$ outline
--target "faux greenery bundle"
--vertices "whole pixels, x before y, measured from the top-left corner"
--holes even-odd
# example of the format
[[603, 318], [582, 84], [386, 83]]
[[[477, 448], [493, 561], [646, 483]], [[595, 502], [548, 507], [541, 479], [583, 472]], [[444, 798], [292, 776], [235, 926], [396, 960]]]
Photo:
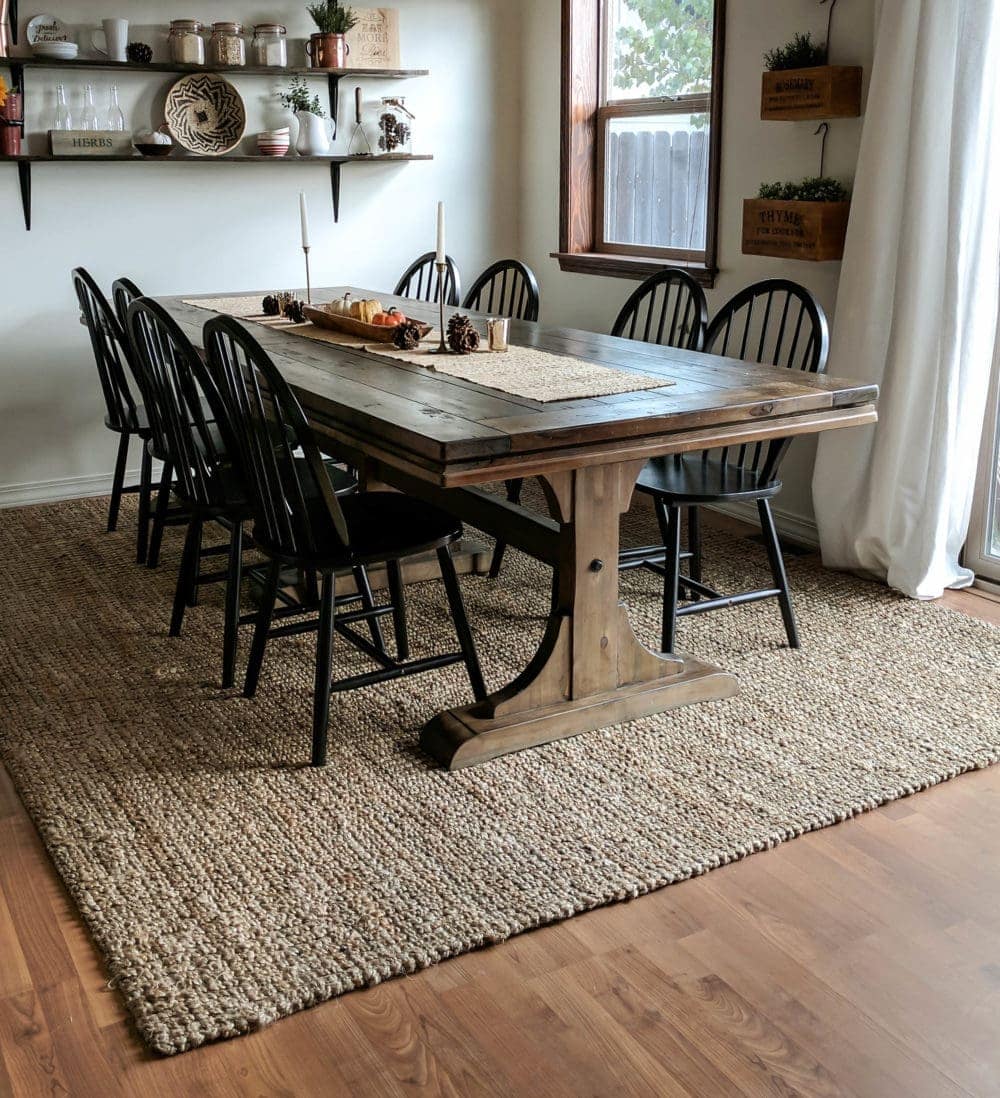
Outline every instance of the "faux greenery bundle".
[[798, 183], [786, 182], [762, 183], [757, 196], [763, 199], [791, 201], [836, 202], [849, 200], [850, 192], [838, 181], [830, 177], [813, 177], [804, 179]]
[[322, 118], [327, 117], [317, 94], [310, 95], [309, 87], [303, 76], [294, 76], [287, 91], [279, 93], [279, 98], [283, 106], [296, 112], [302, 111], [311, 113]]
[[358, 17], [352, 9], [341, 4], [336, 0], [323, 0], [323, 2], [307, 5], [307, 9], [321, 34], [345, 34], [353, 28], [358, 22]]
[[796, 34], [791, 41], [764, 54], [764, 61], [768, 71], [778, 71], [813, 67], [825, 65], [827, 60], [827, 44], [814, 44], [810, 33]]

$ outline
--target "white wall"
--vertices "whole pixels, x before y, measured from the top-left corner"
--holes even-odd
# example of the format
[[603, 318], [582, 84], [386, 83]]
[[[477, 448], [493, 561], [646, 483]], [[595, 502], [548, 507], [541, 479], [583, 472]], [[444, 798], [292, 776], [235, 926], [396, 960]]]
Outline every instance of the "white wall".
[[[724, 93], [721, 198], [719, 229], [719, 276], [708, 296], [711, 311], [748, 283], [767, 277], [788, 277], [814, 291], [833, 319], [840, 263], [810, 263], [741, 255], [742, 199], [755, 195], [760, 182], [819, 174], [819, 138], [812, 136], [817, 123], [762, 122], [759, 115], [762, 56], [765, 50], [784, 43], [797, 31], [812, 31], [815, 40], [825, 39], [826, 9], [814, 0], [728, 0]], [[606, 331], [635, 282], [561, 272], [549, 253], [558, 249], [560, 42], [560, 2], [545, 0], [525, 5], [524, 101], [528, 106], [522, 138], [522, 254], [538, 275], [542, 292], [542, 319], [546, 322]], [[831, 63], [864, 66], [866, 82], [872, 59], [873, 0], [839, 0], [834, 19]], [[785, 487], [777, 508], [808, 528], [812, 521], [810, 482], [815, 449], [813, 441], [801, 438], [793, 445], [783, 468]], [[850, 184], [856, 162], [861, 120], [834, 120], [827, 144], [826, 172]]]
[[[366, 101], [390, 92], [406, 95], [417, 116], [414, 151], [434, 153], [435, 162], [344, 168], [340, 225], [332, 222], [329, 172], [323, 165], [243, 167], [194, 164], [39, 164], [33, 170], [33, 230], [23, 231], [15, 166], [0, 164], [0, 264], [3, 286], [0, 334], [0, 504], [99, 490], [108, 482], [116, 440], [102, 427], [102, 403], [85, 330], [79, 324], [68, 272], [76, 265], [87, 266], [103, 286], [125, 273], [151, 295], [298, 286], [303, 282], [297, 207], [298, 191], [307, 191], [312, 217], [314, 286], [350, 281], [389, 289], [411, 258], [433, 246], [435, 202], [444, 198], [449, 208], [450, 248], [468, 276], [518, 247], [516, 137], [519, 123], [519, 43], [511, 38], [508, 6], [500, 0], [393, 0], [400, 10], [403, 67], [431, 69], [431, 76], [405, 82], [365, 81]], [[27, 127], [34, 151], [44, 151], [57, 81], [62, 78], [76, 107], [87, 79], [96, 83], [103, 108], [109, 74], [27, 71]], [[162, 104], [171, 74], [120, 74], [119, 83], [128, 124], [137, 130], [162, 121]], [[248, 104], [248, 134], [277, 123], [284, 113], [272, 97], [279, 84], [264, 77], [234, 78]], [[185, 15], [146, 1], [127, 4], [134, 39], [148, 41], [164, 57], [165, 15]], [[193, 13], [204, 20], [240, 18], [247, 24], [275, 18], [274, 6], [202, 0]], [[94, 0], [64, 0], [55, 11], [68, 23], [95, 27], [110, 9]], [[345, 151], [353, 120], [353, 80], [343, 81], [338, 151]], [[285, 8], [290, 38], [305, 38], [309, 22]], [[325, 81], [315, 83], [325, 101]], [[22, 5], [24, 20], [34, 11]]]

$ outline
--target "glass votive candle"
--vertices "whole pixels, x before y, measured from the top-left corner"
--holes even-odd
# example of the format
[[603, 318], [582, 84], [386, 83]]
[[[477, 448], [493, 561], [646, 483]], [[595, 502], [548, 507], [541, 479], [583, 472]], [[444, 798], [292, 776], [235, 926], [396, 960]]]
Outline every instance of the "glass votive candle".
[[487, 320], [488, 343], [490, 352], [506, 352], [509, 348], [509, 329], [510, 321], [506, 318], [492, 319]]

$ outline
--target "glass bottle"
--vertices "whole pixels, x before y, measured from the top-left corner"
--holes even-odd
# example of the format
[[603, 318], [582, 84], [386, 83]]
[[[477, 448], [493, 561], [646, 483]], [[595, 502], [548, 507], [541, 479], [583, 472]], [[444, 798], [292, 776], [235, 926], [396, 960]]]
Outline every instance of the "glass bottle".
[[99, 131], [102, 127], [95, 104], [93, 84], [86, 84], [83, 94], [83, 103], [79, 129], [86, 131]]
[[112, 84], [110, 88], [109, 105], [106, 128], [110, 131], [123, 132], [126, 130], [126, 124], [125, 117], [119, 102], [119, 96], [117, 84]]
[[242, 36], [244, 27], [238, 22], [215, 22], [213, 26], [209, 47], [209, 60], [211, 64], [221, 67], [242, 67], [246, 62], [245, 42]]
[[73, 120], [67, 99], [64, 85], [58, 84], [56, 88], [56, 108], [53, 120], [53, 129], [57, 131], [68, 131], [73, 129]]
[[381, 99], [378, 121], [378, 150], [381, 155], [407, 155], [412, 151], [413, 124], [416, 116], [407, 108], [403, 97], [386, 97]]

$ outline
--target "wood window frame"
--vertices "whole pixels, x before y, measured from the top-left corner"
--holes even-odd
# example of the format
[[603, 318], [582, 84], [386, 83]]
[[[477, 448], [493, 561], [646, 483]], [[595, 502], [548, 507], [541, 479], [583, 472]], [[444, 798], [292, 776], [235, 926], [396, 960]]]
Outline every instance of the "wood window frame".
[[562, 0], [562, 54], [560, 220], [559, 251], [551, 253], [565, 271], [641, 280], [669, 266], [683, 267], [703, 286], [712, 287], [717, 271], [717, 241], [721, 159], [722, 110], [726, 0], [715, 0], [713, 39], [712, 85], [708, 110], [710, 118], [706, 243], [705, 252], [685, 253], [680, 250], [603, 243], [603, 134], [609, 118], [675, 112], [682, 102], [684, 111], [702, 109], [706, 96], [684, 97], [680, 100], [627, 100], [601, 104], [602, 43], [603, 37], [602, 0]]

